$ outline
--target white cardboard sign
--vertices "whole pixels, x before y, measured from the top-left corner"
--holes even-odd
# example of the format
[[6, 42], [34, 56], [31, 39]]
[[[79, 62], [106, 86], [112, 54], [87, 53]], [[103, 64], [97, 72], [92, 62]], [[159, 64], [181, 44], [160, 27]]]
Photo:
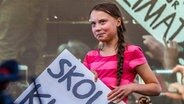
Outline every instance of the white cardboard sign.
[[[77, 59], [67, 50], [65, 50], [39, 75], [36, 79], [34, 84], [34, 81], [19, 97], [15, 100], [15, 104], [112, 104], [114, 103], [110, 103], [107, 99], [107, 95], [110, 91], [110, 90], [104, 83], [99, 80], [96, 82], [94, 82], [94, 75]], [[118, 104], [124, 104], [126, 103], [122, 102]]]
[[183, 42], [184, 40], [184, 14], [183, 10], [184, 6], [184, 0], [116, 0], [121, 6], [124, 10], [125, 10], [144, 28], [159, 41], [163, 42], [164, 37], [166, 41], [170, 40], [174, 40], [178, 42]]

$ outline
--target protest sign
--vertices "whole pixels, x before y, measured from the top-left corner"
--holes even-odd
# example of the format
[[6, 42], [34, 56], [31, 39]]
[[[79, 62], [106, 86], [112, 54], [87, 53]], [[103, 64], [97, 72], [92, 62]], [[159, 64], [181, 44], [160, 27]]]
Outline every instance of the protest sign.
[[170, 40], [174, 40], [178, 42], [183, 42], [184, 40], [184, 15], [183, 10], [184, 4], [184, 0], [116, 0], [121, 6], [121, 7], [129, 13], [137, 22], [159, 41], [163, 42], [164, 38], [166, 41]]
[[[104, 83], [99, 80], [96, 81], [98, 82], [94, 82], [94, 75], [77, 59], [67, 50], [64, 50], [48, 67], [44, 70], [28, 88], [15, 100], [15, 104], [114, 104], [107, 100], [107, 95], [110, 91], [110, 90]], [[126, 103], [122, 102], [118, 104], [124, 104]]]

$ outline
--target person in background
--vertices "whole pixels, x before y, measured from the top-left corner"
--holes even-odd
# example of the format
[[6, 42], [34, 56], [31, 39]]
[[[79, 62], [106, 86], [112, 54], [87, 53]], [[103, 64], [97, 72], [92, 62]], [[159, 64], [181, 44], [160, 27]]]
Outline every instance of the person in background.
[[177, 65], [178, 61], [179, 52], [180, 52], [179, 46], [177, 42], [175, 41], [169, 41], [164, 43], [166, 44], [163, 44], [154, 38], [153, 36], [149, 35], [144, 35], [143, 38], [144, 39], [143, 44], [147, 47], [149, 51], [146, 52], [146, 53], [150, 58], [155, 60], [159, 62], [161, 64], [162, 68], [168, 69], [172, 69], [173, 67]]
[[19, 69], [18, 64], [18, 62], [14, 60], [7, 60], [0, 63], [0, 104], [13, 104], [13, 100], [14, 101], [12, 97], [7, 93], [7, 89], [8, 85], [11, 81], [16, 81], [20, 79]]
[[[183, 43], [178, 43], [175, 41], [170, 41], [166, 42], [164, 39], [164, 43], [162, 43], [154, 38], [153, 36], [149, 35], [143, 35], [143, 43], [148, 49], [148, 51], [146, 51], [146, 54], [152, 59], [156, 62], [161, 63], [157, 66], [152, 66], [153, 68], [153, 70], [170, 70], [178, 64], [182, 64], [180, 60], [181, 59], [183, 58], [183, 48], [181, 47]], [[151, 98], [152, 102], [156, 104], [158, 103], [173, 104], [182, 104], [182, 100], [176, 99], [172, 99], [166, 96], [162, 96], [164, 94], [161, 94], [161, 96], [152, 97]], [[173, 77], [176, 77], [174, 73], [170, 78], [170, 80], [173, 80]], [[174, 84], [170, 85], [172, 86], [178, 86], [178, 83]], [[161, 84], [163, 84], [162, 82]], [[163, 90], [162, 92], [164, 92]], [[173, 90], [173, 87], [172, 88]]]
[[[143, 53], [141, 48], [139, 46], [126, 44], [124, 39], [125, 27], [123, 22], [121, 13], [119, 9], [115, 4], [111, 3], [101, 3], [103, 4], [98, 4], [92, 8], [91, 12], [90, 13], [90, 19], [89, 19], [94, 37], [101, 43], [101, 48], [99, 49], [95, 49], [88, 52], [84, 59], [83, 64], [90, 70], [95, 74], [95, 79], [98, 77], [103, 82], [112, 90], [108, 95], [107, 97], [110, 102], [114, 102], [117, 103], [121, 101], [127, 102], [127, 99], [128, 95], [134, 92], [150, 96], [153, 95], [159, 95], [161, 91], [161, 88], [158, 81], [155, 76], [147, 62], [147, 61]], [[139, 74], [142, 78], [144, 80], [145, 84], [141, 84], [133, 83], [134, 79], [137, 74]]]
[[[181, 98], [184, 102], [184, 85], [181, 84], [176, 82], [176, 83], [169, 84], [171, 85], [168, 87], [174, 89], [178, 92], [173, 93], [175, 92], [168, 92], [164, 93], [164, 95], [171, 98], [180, 100]], [[184, 66], [180, 65], [176, 65], [173, 69], [172, 68], [173, 72], [177, 73], [175, 72], [179, 72], [183, 75], [181, 76], [184, 76]], [[184, 79], [182, 79], [182, 83], [184, 80]]]

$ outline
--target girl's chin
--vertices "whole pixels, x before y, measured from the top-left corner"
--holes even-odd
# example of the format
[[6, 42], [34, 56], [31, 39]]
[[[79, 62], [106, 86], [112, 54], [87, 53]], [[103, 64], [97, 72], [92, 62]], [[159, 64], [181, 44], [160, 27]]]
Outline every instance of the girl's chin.
[[105, 40], [101, 38], [97, 38], [98, 41], [105, 42]]

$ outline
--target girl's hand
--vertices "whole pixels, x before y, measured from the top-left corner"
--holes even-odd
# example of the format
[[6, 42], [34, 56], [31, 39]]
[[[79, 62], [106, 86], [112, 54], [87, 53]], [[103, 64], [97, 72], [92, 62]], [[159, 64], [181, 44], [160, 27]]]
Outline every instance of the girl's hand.
[[94, 81], [96, 82], [98, 78], [98, 75], [96, 71], [95, 70], [91, 70], [91, 71], [95, 76]]
[[107, 97], [109, 98], [107, 99], [111, 102], [115, 102], [118, 103], [123, 100], [123, 98], [127, 97], [129, 94], [133, 92], [133, 88], [134, 84], [129, 84], [127, 85], [126, 85], [115, 87], [115, 89], [114, 89], [109, 93]]

